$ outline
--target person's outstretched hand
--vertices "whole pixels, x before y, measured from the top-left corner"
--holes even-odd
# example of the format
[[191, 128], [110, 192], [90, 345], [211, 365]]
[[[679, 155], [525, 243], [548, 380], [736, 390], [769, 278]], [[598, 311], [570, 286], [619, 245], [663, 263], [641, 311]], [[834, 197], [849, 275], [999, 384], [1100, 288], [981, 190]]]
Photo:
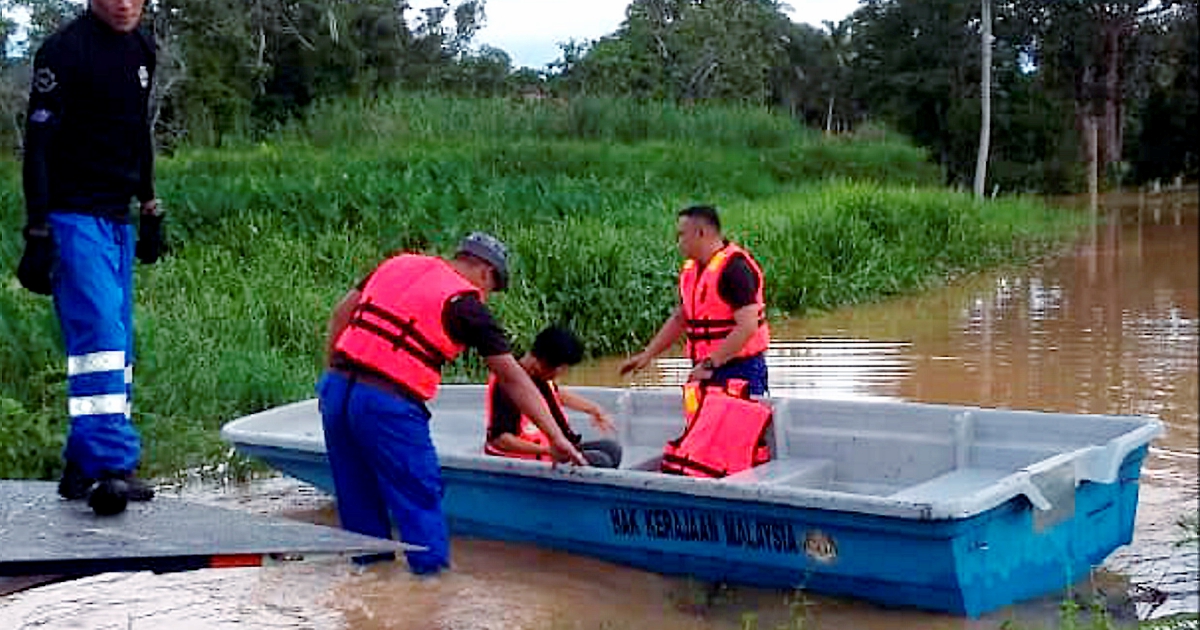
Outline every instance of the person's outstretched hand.
[[582, 466], [586, 466], [589, 464], [580, 451], [564, 436], [560, 436], [560, 438], [551, 442], [550, 449], [551, 455], [555, 462], [567, 462]]
[[616, 430], [615, 424], [610, 414], [604, 408], [598, 407], [590, 414], [593, 425], [602, 431], [613, 434]]
[[619, 374], [624, 375], [641, 370], [649, 364], [651, 357], [644, 352], [640, 352], [625, 360], [619, 367]]

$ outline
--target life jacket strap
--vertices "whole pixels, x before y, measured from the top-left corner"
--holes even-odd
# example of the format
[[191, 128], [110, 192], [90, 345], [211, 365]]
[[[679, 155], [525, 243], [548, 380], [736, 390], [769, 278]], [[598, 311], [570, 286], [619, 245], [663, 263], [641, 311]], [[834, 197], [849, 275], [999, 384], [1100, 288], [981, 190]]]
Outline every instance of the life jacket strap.
[[[442, 353], [416, 329], [411, 320], [405, 320], [388, 311], [368, 302], [360, 304], [353, 309], [350, 325], [371, 333], [392, 344], [394, 350], [403, 349], [423, 364], [435, 370], [440, 370], [448, 361]], [[402, 332], [396, 333], [388, 330], [376, 323], [365, 318], [366, 315], [373, 316], [386, 322]]]

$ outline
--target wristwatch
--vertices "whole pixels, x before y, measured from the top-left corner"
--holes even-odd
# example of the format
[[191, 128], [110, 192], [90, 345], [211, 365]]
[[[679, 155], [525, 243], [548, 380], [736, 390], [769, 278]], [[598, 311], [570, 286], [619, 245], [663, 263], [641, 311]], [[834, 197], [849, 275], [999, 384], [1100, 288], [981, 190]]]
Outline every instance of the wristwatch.
[[711, 358], [704, 358], [698, 366], [704, 369], [713, 370], [717, 368]]

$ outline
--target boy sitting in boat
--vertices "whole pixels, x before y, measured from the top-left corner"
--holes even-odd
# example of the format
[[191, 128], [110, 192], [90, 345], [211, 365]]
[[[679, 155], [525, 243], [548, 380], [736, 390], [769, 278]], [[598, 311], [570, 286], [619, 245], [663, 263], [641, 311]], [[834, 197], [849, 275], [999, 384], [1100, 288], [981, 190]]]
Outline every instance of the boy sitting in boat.
[[[535, 339], [532, 348], [520, 358], [519, 362], [543, 396], [560, 429], [578, 448], [592, 466], [616, 468], [621, 462], [621, 447], [615, 439], [601, 439], [584, 442], [570, 427], [563, 407], [589, 414], [595, 426], [605, 433], [614, 434], [615, 428], [607, 411], [595, 402], [558, 386], [554, 381], [583, 359], [583, 345], [570, 330], [555, 325], [541, 331]], [[517, 407], [491, 377], [488, 382], [486, 409], [488, 422], [486, 454], [552, 462], [548, 440], [542, 431], [528, 418], [522, 415]]]

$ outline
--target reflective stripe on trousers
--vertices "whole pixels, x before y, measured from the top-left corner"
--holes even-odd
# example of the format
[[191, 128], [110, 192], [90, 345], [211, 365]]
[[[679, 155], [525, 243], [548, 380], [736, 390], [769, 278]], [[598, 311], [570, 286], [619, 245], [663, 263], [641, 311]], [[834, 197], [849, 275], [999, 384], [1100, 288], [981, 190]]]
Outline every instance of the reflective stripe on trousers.
[[131, 423], [133, 344], [133, 283], [134, 229], [131, 225], [83, 214], [52, 212], [49, 217], [58, 254], [53, 274], [53, 298], [67, 355], [69, 431], [63, 457], [78, 464], [86, 476], [95, 477], [104, 472], [131, 472], [140, 460], [140, 438]]

